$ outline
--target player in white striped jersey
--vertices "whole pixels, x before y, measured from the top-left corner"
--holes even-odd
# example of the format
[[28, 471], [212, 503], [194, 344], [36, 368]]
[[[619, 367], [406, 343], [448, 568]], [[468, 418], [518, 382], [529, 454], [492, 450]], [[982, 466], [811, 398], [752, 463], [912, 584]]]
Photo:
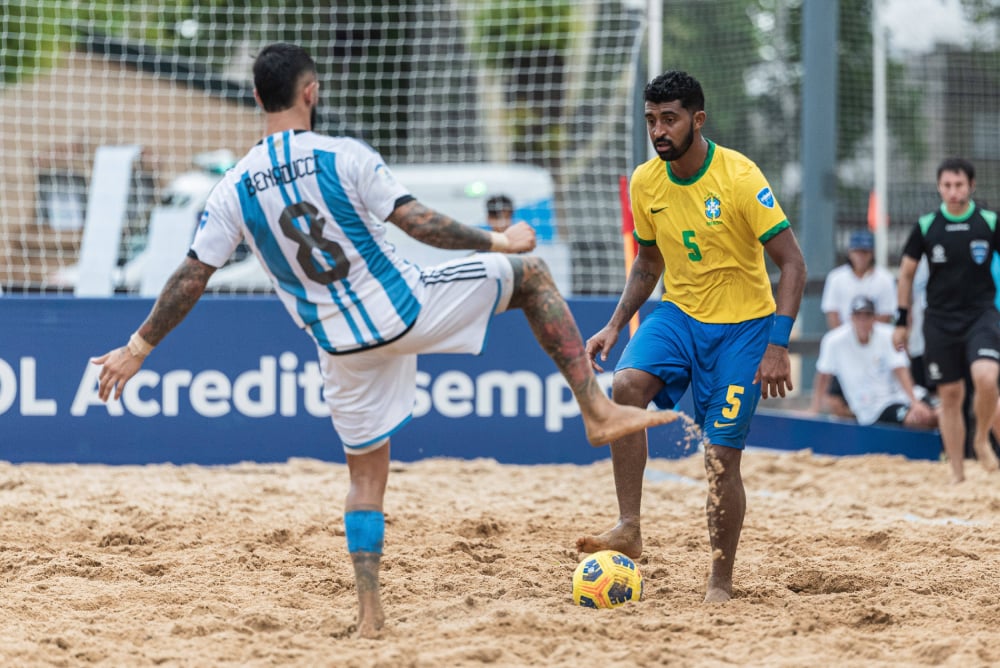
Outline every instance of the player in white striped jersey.
[[[599, 388], [574, 319], [542, 261], [532, 256], [509, 255], [534, 249], [535, 231], [523, 222], [500, 233], [469, 227], [425, 207], [394, 179], [377, 152], [356, 139], [324, 137], [311, 131], [320, 89], [314, 62], [304, 50], [291, 44], [274, 44], [263, 49], [254, 62], [255, 97], [265, 112], [265, 137], [225, 177], [212, 193], [187, 258], [167, 282], [148, 317], [125, 345], [93, 360], [100, 365], [99, 396], [118, 398], [149, 352], [184, 318], [203, 293], [211, 273], [224, 264], [241, 240], [246, 240], [265, 268], [290, 315], [316, 342], [324, 379], [324, 396], [345, 451], [351, 482], [345, 505], [345, 533], [354, 568], [359, 601], [358, 635], [375, 638], [385, 621], [377, 581], [384, 534], [383, 502], [389, 467], [389, 437], [410, 419], [416, 395], [416, 354], [440, 352], [480, 353], [491, 316], [511, 308], [522, 308], [538, 340], [565, 377], [580, 407], [589, 442], [599, 446], [629, 433], [677, 419], [673, 411], [651, 411], [616, 404]], [[385, 219], [422, 242], [442, 248], [494, 251], [457, 259], [423, 271], [396, 255], [383, 236]]]

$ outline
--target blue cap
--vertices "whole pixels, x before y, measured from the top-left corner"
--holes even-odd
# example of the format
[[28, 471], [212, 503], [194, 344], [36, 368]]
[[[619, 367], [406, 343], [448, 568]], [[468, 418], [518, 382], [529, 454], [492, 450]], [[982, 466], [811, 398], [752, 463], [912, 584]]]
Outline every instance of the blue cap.
[[874, 237], [872, 233], [868, 231], [857, 231], [852, 233], [849, 238], [848, 250], [865, 250], [869, 251], [874, 250]]

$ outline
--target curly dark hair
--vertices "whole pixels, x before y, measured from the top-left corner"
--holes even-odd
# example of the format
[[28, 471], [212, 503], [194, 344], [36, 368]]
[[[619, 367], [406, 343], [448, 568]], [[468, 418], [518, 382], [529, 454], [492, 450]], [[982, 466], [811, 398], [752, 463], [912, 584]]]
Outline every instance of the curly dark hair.
[[674, 70], [670, 70], [652, 79], [646, 86], [644, 92], [644, 101], [656, 104], [678, 100], [684, 109], [693, 112], [704, 110], [704, 96], [701, 85], [696, 79], [685, 72]]

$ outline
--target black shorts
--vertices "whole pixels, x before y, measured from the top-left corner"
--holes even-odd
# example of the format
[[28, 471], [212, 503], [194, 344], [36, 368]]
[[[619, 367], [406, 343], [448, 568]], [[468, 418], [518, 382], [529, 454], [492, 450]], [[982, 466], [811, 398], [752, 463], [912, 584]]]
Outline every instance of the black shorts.
[[843, 399], [845, 399], [842, 387], [837, 376], [833, 375], [831, 378], [826, 391], [826, 395]]
[[909, 405], [901, 403], [893, 403], [886, 407], [876, 420], [875, 423], [888, 424], [903, 425], [907, 414], [909, 411]]
[[986, 311], [970, 324], [964, 332], [954, 321], [925, 316], [924, 328], [925, 346], [924, 361], [927, 379], [936, 385], [963, 380], [966, 376], [971, 363], [978, 359], [991, 359], [1000, 363], [1000, 313], [994, 307]]
[[914, 384], [923, 387], [931, 392], [935, 391], [937, 384], [927, 379], [924, 355], [914, 357], [910, 357], [910, 368]]

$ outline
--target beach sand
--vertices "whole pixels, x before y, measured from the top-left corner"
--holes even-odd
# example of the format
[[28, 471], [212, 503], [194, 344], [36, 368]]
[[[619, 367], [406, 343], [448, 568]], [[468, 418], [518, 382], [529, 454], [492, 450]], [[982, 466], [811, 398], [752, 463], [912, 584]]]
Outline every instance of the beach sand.
[[577, 535], [605, 530], [617, 520], [610, 460], [590, 465], [503, 466], [492, 460], [433, 460], [393, 464], [386, 500], [387, 530], [381, 575], [387, 623], [381, 640], [354, 638], [356, 595], [341, 522], [348, 475], [344, 464], [299, 459], [280, 464], [242, 464], [222, 467], [0, 464], [0, 666], [342, 666], [346, 667], [565, 666], [987, 666], [1000, 664], [1000, 482], [969, 461], [964, 485], [949, 485], [946, 464], [883, 456], [832, 458], [809, 453], [750, 452], [743, 457], [748, 509], [736, 566], [735, 599], [721, 606], [702, 603], [709, 556], [704, 510], [706, 488], [701, 456], [649, 462], [643, 506], [645, 596], [641, 602], [610, 611], [574, 607], [570, 593]]

